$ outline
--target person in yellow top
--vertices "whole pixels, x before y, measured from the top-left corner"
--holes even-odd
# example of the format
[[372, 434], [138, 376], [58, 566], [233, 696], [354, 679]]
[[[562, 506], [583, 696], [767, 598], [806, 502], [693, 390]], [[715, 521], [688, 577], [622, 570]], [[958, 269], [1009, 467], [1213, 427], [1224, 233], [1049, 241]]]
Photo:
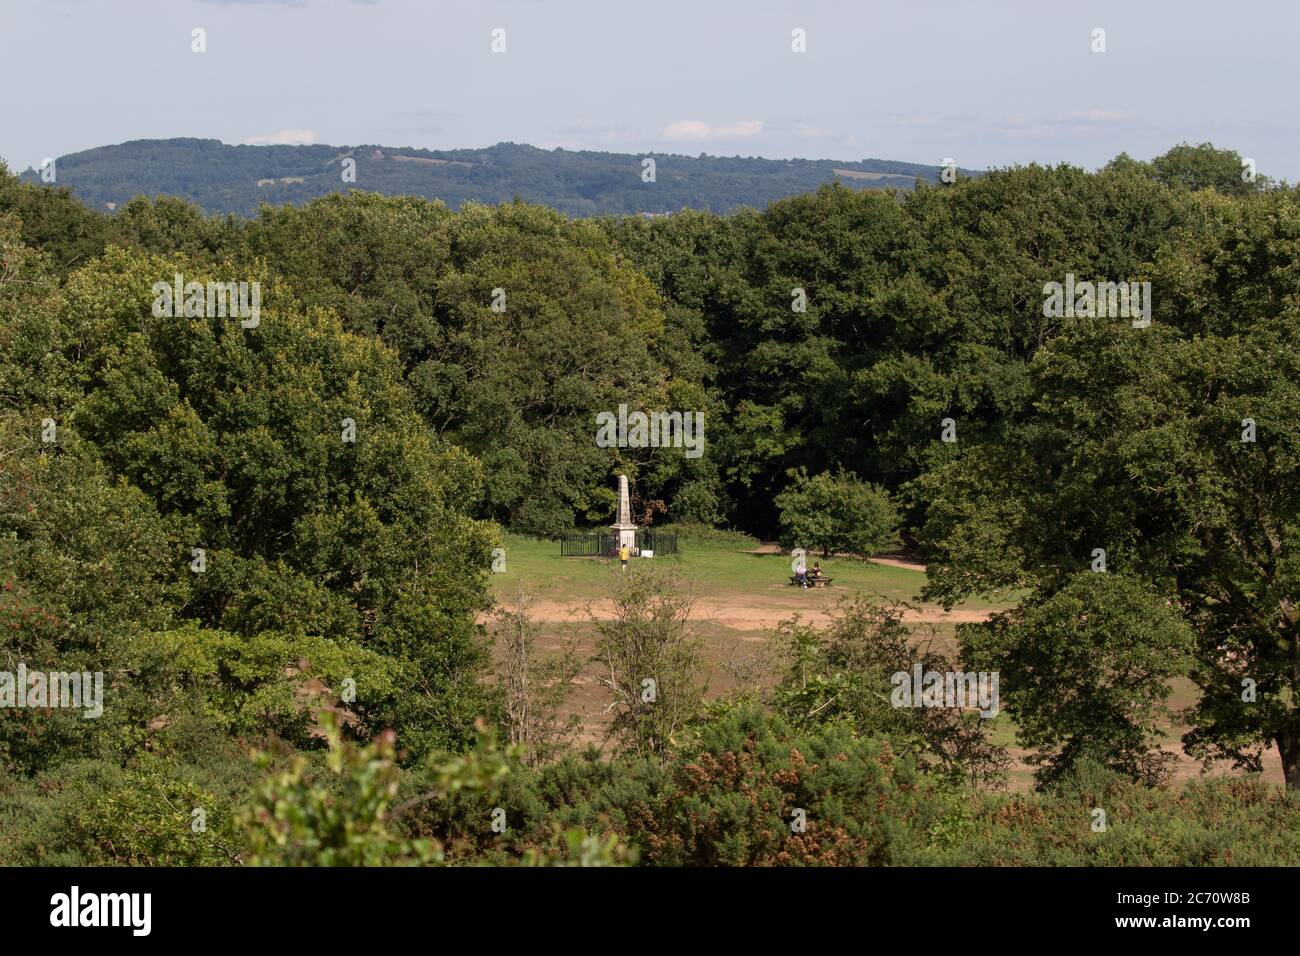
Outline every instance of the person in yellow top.
[[629, 549], [625, 544], [620, 546], [618, 553], [621, 564], [621, 570], [625, 573], [630, 555]]

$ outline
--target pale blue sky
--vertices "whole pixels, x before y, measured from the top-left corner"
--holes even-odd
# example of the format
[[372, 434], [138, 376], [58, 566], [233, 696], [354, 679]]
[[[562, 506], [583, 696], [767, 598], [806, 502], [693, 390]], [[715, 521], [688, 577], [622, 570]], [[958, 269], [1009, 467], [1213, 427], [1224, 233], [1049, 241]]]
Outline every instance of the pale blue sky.
[[[1300, 181], [1295, 102], [1300, 83], [1300, 4], [1297, 0], [1064, 2], [1060, 0], [689, 0], [104, 0], [0, 0], [0, 154], [15, 170], [38, 165], [42, 158], [132, 139], [189, 136], [244, 142], [374, 143], [432, 148], [479, 147], [507, 140], [549, 147], [844, 159], [872, 157], [934, 163], [951, 156], [963, 167], [1066, 161], [1093, 168], [1122, 151], [1146, 159], [1181, 141], [1211, 141], [1256, 159], [1260, 173]], [[796, 26], [807, 31], [807, 53], [791, 53], [790, 34]], [[191, 53], [191, 30], [207, 30], [207, 53]], [[492, 54], [490, 33], [505, 28], [507, 53]], [[1091, 30], [1106, 29], [1107, 52], [1091, 52]]]

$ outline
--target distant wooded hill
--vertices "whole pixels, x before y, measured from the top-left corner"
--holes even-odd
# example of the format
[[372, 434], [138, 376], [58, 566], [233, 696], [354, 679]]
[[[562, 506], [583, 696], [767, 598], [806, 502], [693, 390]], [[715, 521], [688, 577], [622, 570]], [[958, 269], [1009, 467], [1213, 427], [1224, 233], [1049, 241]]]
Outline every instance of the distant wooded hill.
[[[356, 189], [390, 195], [411, 194], [441, 200], [456, 209], [468, 200], [493, 204], [517, 197], [575, 216], [672, 212], [688, 208], [724, 213], [743, 206], [761, 208], [780, 198], [811, 191], [834, 180], [856, 188], [913, 188], [917, 178], [936, 182], [940, 167], [895, 161], [777, 160], [754, 158], [548, 150], [506, 142], [488, 148], [439, 151], [377, 146], [232, 146], [213, 139], [178, 138], [162, 140], [140, 140], [73, 153], [56, 159], [56, 184], [66, 186], [91, 208], [109, 209], [136, 196], [166, 194], [191, 200], [209, 212], [253, 216], [261, 203], [297, 205], [334, 191]], [[656, 160], [656, 182], [642, 182], [642, 161], [647, 154]], [[343, 160], [356, 160], [356, 183], [343, 183]], [[39, 183], [37, 171], [29, 169], [20, 178]]]

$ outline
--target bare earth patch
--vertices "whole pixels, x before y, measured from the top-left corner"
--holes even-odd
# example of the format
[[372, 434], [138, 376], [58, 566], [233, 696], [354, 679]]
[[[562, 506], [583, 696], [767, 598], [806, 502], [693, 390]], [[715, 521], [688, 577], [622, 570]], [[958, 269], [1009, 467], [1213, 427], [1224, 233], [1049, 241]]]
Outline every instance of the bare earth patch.
[[[737, 663], [771, 661], [770, 652], [778, 623], [798, 616], [805, 623], [825, 625], [839, 602], [857, 591], [843, 588], [805, 590], [776, 582], [757, 592], [712, 592], [698, 597], [691, 618], [703, 643], [702, 652], [709, 676], [708, 698], [723, 696], [755, 678], [738, 679]], [[538, 596], [530, 610], [530, 616], [543, 626], [538, 648], [544, 652], [557, 651], [563, 638], [577, 637], [579, 653], [588, 656], [595, 652], [595, 621], [611, 619], [613, 606], [609, 600], [549, 599]], [[600, 744], [609, 722], [607, 692], [594, 677], [598, 664], [590, 663], [577, 681], [564, 710], [580, 717], [582, 725], [575, 742], [581, 745]], [[999, 609], [957, 608], [949, 612], [935, 605], [911, 606], [903, 612], [906, 622], [933, 625], [940, 629], [936, 649], [953, 656], [957, 649], [951, 625], [985, 621]], [[1186, 727], [1172, 726], [1161, 747], [1174, 757], [1172, 779], [1177, 784], [1202, 774], [1200, 762], [1186, 755], [1176, 741]], [[1006, 786], [1015, 793], [1033, 788], [1033, 767], [1026, 762], [1027, 751], [1012, 744], [1007, 748], [1012, 759]], [[1283, 782], [1280, 759], [1275, 748], [1265, 750], [1263, 760], [1264, 779], [1281, 786]], [[870, 559], [878, 564], [924, 572], [926, 566], [902, 554]], [[1218, 765], [1208, 772], [1216, 777], [1236, 774], [1227, 765]], [[770, 554], [779, 552], [775, 544], [765, 543], [749, 553]], [[777, 679], [770, 667], [757, 683], [768, 687]], [[490, 615], [482, 615], [479, 623], [489, 624]]]
[[[796, 594], [795, 600], [760, 600], [751, 595], [712, 595], [697, 602], [693, 616], [696, 621], [744, 631], [773, 629], [781, 622], [797, 615], [806, 622], [820, 624], [827, 622], [841, 593], [833, 591], [805, 591], [801, 589], [781, 587]], [[609, 601], [594, 601], [587, 605], [575, 605], [557, 601], [539, 600], [533, 605], [531, 613], [537, 621], [551, 623], [610, 619], [612, 605]], [[904, 620], [911, 622], [942, 623], [972, 623], [986, 620], [992, 611], [957, 609], [947, 612], [935, 606], [904, 611]]]

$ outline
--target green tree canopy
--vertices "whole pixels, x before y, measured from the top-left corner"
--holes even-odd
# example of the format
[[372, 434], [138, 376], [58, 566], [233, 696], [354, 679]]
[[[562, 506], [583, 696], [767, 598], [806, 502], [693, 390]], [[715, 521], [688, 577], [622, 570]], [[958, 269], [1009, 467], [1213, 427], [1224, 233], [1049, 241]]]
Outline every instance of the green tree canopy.
[[827, 471], [810, 478], [802, 468], [791, 473], [791, 485], [777, 496], [775, 503], [780, 510], [781, 546], [787, 550], [799, 547], [820, 548], [825, 556], [838, 552], [866, 557], [887, 549], [896, 543], [899, 516], [887, 493], [882, 488], [859, 481], [852, 473], [831, 474]]

